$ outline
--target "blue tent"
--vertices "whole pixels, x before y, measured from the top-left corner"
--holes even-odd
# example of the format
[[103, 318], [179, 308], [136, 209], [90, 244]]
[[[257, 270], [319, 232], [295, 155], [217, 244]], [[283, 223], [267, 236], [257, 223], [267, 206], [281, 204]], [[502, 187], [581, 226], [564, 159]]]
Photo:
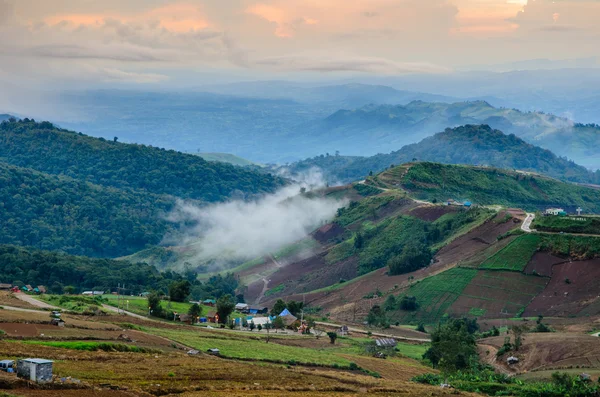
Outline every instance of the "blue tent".
[[472, 205], [473, 204], [469, 201], [466, 201], [464, 204], [465, 207], [471, 207]]
[[292, 315], [288, 310], [287, 308], [283, 310], [279, 315], [281, 317], [285, 316], [289, 316]]

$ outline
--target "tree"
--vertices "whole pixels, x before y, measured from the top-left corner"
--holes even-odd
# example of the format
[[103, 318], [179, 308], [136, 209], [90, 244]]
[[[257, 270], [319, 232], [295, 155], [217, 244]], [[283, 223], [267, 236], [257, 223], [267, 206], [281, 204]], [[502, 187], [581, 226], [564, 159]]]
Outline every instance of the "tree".
[[386, 299], [385, 304], [384, 302], [384, 307], [386, 311], [391, 311], [395, 309], [396, 307], [396, 299], [394, 295], [392, 294], [390, 294]]
[[522, 344], [522, 334], [527, 330], [527, 326], [519, 326], [515, 325], [511, 327], [511, 331], [514, 337], [514, 345], [515, 351], [519, 351], [520, 348]]
[[258, 324], [257, 328], [259, 332], [263, 329], [262, 325], [260, 324]]
[[367, 323], [372, 326], [385, 325], [387, 321], [386, 320], [385, 314], [380, 305], [374, 305], [370, 310], [367, 317]]
[[285, 302], [281, 299], [278, 299], [274, 305], [271, 311], [271, 315], [274, 316], [279, 316], [280, 313], [287, 308], [287, 306]]
[[227, 319], [235, 309], [235, 304], [232, 296], [228, 294], [223, 296], [218, 299], [216, 305], [220, 323], [226, 323]]
[[255, 321], [251, 321], [249, 325], [250, 331], [253, 331], [256, 327], [255, 323], [253, 322]]
[[199, 305], [195, 303], [188, 308], [188, 314], [193, 317], [193, 322], [196, 322], [199, 317], [201, 316], [202, 312], [202, 307]]
[[158, 317], [162, 317], [163, 309], [161, 305], [161, 298], [160, 294], [156, 291], [152, 291], [147, 297], [149, 311], [151, 315]]
[[431, 346], [422, 357], [425, 359], [429, 359], [435, 368], [440, 368], [446, 374], [460, 370], [466, 369], [470, 366], [472, 362], [477, 360], [477, 347], [475, 338], [473, 334], [469, 332], [469, 328], [465, 320], [458, 320], [454, 319], [443, 325], [440, 324], [431, 334]]
[[115, 143], [118, 141], [118, 137], [115, 136], [113, 139], [113, 143], [114, 141]]
[[75, 293], [76, 289], [74, 286], [68, 285], [63, 288], [63, 292], [68, 295], [73, 294]]
[[354, 239], [354, 246], [356, 249], [360, 249], [363, 247], [364, 243], [364, 239], [363, 235], [359, 232], [357, 232]]
[[335, 342], [338, 336], [336, 332], [327, 332], [328, 337], [330, 338], [330, 342], [331, 344], [335, 344]]
[[414, 311], [418, 309], [418, 304], [416, 300], [416, 297], [412, 296], [403, 296], [400, 302], [400, 308], [401, 310], [410, 311]]
[[188, 280], [183, 280], [171, 283], [169, 286], [169, 293], [171, 301], [178, 302], [184, 302], [190, 294], [191, 285]]
[[269, 322], [267, 322], [264, 327], [267, 333], [266, 342], [268, 344], [270, 340], [270, 331], [273, 327], [273, 324]]
[[296, 317], [300, 315], [303, 309], [304, 303], [302, 302], [292, 301], [286, 302], [286, 306], [289, 312]]
[[282, 318], [278, 316], [273, 321], [273, 328], [278, 329], [283, 329], [285, 326], [285, 324]]

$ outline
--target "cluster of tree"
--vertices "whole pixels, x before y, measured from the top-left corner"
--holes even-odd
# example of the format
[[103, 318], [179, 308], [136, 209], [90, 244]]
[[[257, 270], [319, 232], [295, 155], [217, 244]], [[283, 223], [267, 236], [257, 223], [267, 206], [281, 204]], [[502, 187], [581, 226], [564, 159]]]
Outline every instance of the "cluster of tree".
[[432, 161], [450, 164], [462, 164], [487, 165], [500, 168], [515, 169], [537, 172], [563, 180], [587, 183], [600, 183], [600, 172], [592, 172], [568, 159], [559, 157], [550, 151], [530, 144], [513, 134], [507, 135], [486, 125], [465, 125], [439, 133], [418, 143], [404, 146], [400, 150], [387, 154], [380, 154], [370, 157], [344, 156], [318, 156], [291, 165], [292, 172], [300, 172], [316, 166], [323, 170], [328, 179], [347, 182], [365, 178], [369, 174], [380, 172], [388, 168], [390, 164], [401, 164], [417, 160], [422, 161]]
[[17, 120], [0, 122], [0, 158], [14, 165], [31, 168], [51, 174], [63, 175], [100, 185], [122, 188], [131, 188], [157, 194], [167, 194], [182, 198], [212, 202], [225, 200], [233, 196], [250, 197], [255, 195], [273, 191], [283, 184], [284, 180], [273, 175], [217, 162], [208, 162], [198, 156], [143, 145], [119, 143], [116, 139], [109, 141], [102, 138], [96, 138], [58, 128], [48, 122], [38, 123], [29, 119]]
[[2, 282], [9, 283], [22, 286], [26, 284], [47, 286], [50, 292], [60, 294], [64, 292], [75, 293], [85, 290], [94, 290], [111, 291], [120, 283], [126, 285], [128, 293], [136, 294], [149, 290], [167, 291], [173, 282], [182, 280], [182, 275], [172, 272], [160, 272], [153, 267], [143, 263], [132, 263], [108, 259], [97, 259], [79, 256], [74, 256], [62, 253], [28, 249], [9, 245], [0, 245], [0, 278]]
[[0, 162], [0, 243], [27, 246], [48, 250], [61, 250], [70, 254], [97, 257], [115, 257], [124, 256], [159, 243], [163, 237], [173, 229], [173, 225], [165, 220], [165, 215], [174, 206], [175, 200], [171, 197], [95, 185], [67, 177], [46, 174]]
[[431, 347], [424, 353], [423, 358], [429, 360], [435, 368], [439, 368], [446, 373], [468, 369], [478, 362], [477, 346], [476, 341], [475, 334], [479, 328], [476, 320], [462, 319], [452, 319], [443, 324], [438, 324], [437, 328], [431, 332]]
[[278, 299], [273, 306], [271, 310], [271, 316], [277, 316], [286, 309], [293, 315], [297, 317], [300, 316], [304, 308], [304, 302], [290, 301], [286, 302], [282, 299]]
[[[219, 274], [211, 277], [207, 281], [194, 284], [190, 291], [190, 297], [195, 300], [202, 300], [211, 298], [218, 299], [225, 295], [235, 296], [238, 303], [243, 302], [243, 295], [236, 295], [239, 285], [239, 279], [232, 273], [227, 273], [224, 275]], [[197, 274], [193, 273], [192, 272], [194, 280]]]

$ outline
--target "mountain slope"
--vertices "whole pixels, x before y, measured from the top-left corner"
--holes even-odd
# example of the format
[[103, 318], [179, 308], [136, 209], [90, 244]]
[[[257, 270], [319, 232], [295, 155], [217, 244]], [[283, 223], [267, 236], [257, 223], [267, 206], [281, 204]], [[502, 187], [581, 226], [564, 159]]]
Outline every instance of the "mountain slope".
[[246, 166], [258, 166], [258, 164], [244, 158], [227, 153], [197, 153], [195, 154], [201, 157], [207, 161], [219, 162], [231, 164], [237, 166], [245, 167]]
[[594, 125], [575, 124], [570, 120], [549, 114], [534, 112], [522, 112], [515, 109], [497, 108], [484, 101], [448, 103], [430, 103], [419, 101], [414, 101], [406, 105], [370, 105], [352, 110], [341, 110], [320, 121], [303, 125], [297, 130], [297, 134], [304, 133], [299, 139], [307, 145], [316, 145], [318, 141], [331, 152], [338, 151], [346, 155], [371, 155], [416, 142], [430, 135], [434, 132], [466, 124], [487, 124], [508, 134], [513, 133], [526, 141], [550, 150], [561, 156], [577, 159], [578, 163], [594, 168], [600, 167], [600, 126]]
[[284, 183], [282, 179], [274, 176], [218, 162], [208, 162], [200, 157], [143, 145], [126, 144], [94, 138], [54, 127], [50, 122], [37, 123], [26, 119], [16, 122], [4, 122], [0, 124], [0, 159], [14, 165], [31, 168], [51, 174], [63, 175], [105, 186], [140, 189], [155, 194], [167, 194], [179, 197], [200, 200], [209, 202], [222, 201], [232, 196], [250, 197], [273, 191]]
[[63, 176], [50, 175], [0, 162], [0, 244], [13, 244], [49, 250], [60, 250], [70, 254], [107, 257], [126, 255], [159, 243], [168, 231], [172, 230], [173, 226], [165, 220], [165, 215], [175, 204], [175, 198], [169, 196], [101, 186]]
[[585, 168], [565, 159], [558, 157], [549, 151], [529, 144], [514, 135], [506, 135], [485, 125], [468, 125], [443, 131], [416, 144], [408, 145], [397, 151], [387, 154], [380, 154], [370, 157], [332, 156], [320, 156], [292, 164], [291, 168], [292, 172], [300, 172], [315, 166], [322, 169], [330, 181], [339, 181], [346, 182], [365, 178], [371, 171], [377, 173], [394, 164], [401, 164], [417, 159], [423, 161], [432, 161], [451, 164], [463, 164], [486, 165], [502, 168], [523, 170], [540, 173], [563, 180], [586, 183], [600, 183], [600, 171], [595, 174]]

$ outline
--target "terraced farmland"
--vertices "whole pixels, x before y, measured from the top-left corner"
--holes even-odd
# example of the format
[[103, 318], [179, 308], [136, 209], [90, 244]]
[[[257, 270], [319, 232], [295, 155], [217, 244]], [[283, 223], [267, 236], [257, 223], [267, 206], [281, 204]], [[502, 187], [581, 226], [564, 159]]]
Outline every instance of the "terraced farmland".
[[415, 296], [419, 306], [418, 310], [414, 312], [400, 311], [396, 312], [392, 317], [394, 321], [400, 321], [406, 323], [419, 321], [423, 321], [427, 323], [433, 323], [439, 320], [460, 296], [465, 288], [477, 274], [477, 270], [466, 268], [454, 268], [437, 275], [427, 278], [411, 286], [405, 295], [410, 296]]
[[534, 234], [527, 234], [519, 237], [504, 248], [491, 257], [487, 259], [481, 264], [479, 268], [484, 269], [523, 271], [537, 250], [541, 242], [541, 237]]
[[450, 314], [462, 315], [467, 312], [469, 316], [483, 318], [510, 318], [522, 313], [525, 308], [537, 295], [543, 291], [549, 281], [549, 278], [534, 276], [528, 276], [521, 273], [509, 271], [480, 271], [463, 290], [461, 295], [448, 310]]

